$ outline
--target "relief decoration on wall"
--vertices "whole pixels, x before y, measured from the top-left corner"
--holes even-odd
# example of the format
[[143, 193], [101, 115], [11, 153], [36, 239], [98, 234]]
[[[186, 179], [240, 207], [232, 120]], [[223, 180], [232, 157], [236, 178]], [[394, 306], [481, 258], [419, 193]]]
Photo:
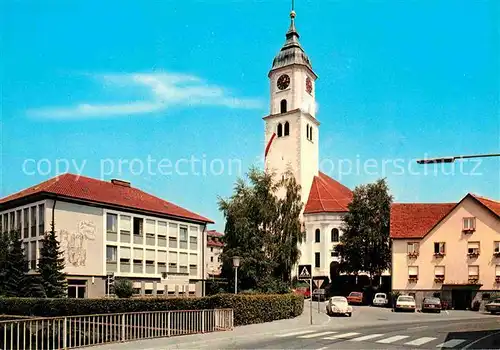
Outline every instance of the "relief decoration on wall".
[[77, 230], [72, 232], [65, 230], [60, 230], [61, 244], [62, 249], [65, 251], [66, 262], [75, 267], [86, 266], [87, 241], [91, 240], [91, 241], [95, 240], [96, 225], [91, 221], [80, 221], [77, 225]]

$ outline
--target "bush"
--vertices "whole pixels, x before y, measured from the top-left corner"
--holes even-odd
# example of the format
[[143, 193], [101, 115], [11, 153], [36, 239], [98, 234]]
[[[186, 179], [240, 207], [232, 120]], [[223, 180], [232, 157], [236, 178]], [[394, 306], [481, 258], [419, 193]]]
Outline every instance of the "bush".
[[133, 295], [134, 291], [133, 286], [133, 282], [127, 279], [117, 279], [114, 283], [114, 294], [119, 298], [129, 298]]
[[118, 313], [142, 312], [147, 311], [185, 310], [194, 310], [230, 308], [234, 310], [234, 326], [257, 323], [268, 322], [280, 319], [292, 318], [300, 315], [303, 310], [303, 296], [294, 294], [266, 295], [247, 295], [219, 294], [213, 296], [198, 298], [152, 298], [130, 299], [69, 299], [65, 298], [51, 299], [21, 298], [0, 298], [0, 314], [48, 317]]

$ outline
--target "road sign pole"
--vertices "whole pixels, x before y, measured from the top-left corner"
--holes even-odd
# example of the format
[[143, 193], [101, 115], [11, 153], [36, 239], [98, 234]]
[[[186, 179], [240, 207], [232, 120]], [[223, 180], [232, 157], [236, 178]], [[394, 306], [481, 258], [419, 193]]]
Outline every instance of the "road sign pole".
[[310, 321], [311, 326], [313, 324], [312, 313], [312, 305], [313, 299], [312, 301], [313, 295], [313, 284], [312, 271], [311, 271], [310, 288]]

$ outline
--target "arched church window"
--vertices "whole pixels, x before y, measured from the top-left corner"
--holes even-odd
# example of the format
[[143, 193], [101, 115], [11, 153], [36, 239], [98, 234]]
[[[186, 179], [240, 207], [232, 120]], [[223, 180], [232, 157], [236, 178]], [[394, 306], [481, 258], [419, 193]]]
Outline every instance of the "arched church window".
[[321, 232], [320, 234], [320, 229], [316, 229], [315, 232], [315, 242], [318, 243], [320, 242]]
[[284, 100], [281, 100], [280, 105], [280, 113], [286, 113], [287, 111], [287, 103], [286, 99], [282, 99]]
[[339, 242], [339, 230], [337, 228], [333, 228], [331, 231], [331, 242]]
[[283, 126], [280, 122], [277, 127], [277, 135], [278, 137], [282, 137], [283, 135], [282, 136], [283, 132]]
[[284, 136], [288, 136], [289, 134], [289, 123], [287, 120], [284, 125]]
[[309, 138], [309, 124], [307, 124], [306, 127], [306, 136], [308, 140]]

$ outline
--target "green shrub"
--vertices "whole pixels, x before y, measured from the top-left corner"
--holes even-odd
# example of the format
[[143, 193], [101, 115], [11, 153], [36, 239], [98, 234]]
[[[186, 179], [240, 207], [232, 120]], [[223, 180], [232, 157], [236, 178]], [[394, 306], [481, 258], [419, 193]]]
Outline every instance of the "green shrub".
[[129, 298], [133, 295], [134, 291], [133, 286], [133, 282], [127, 279], [117, 279], [114, 283], [114, 294], [119, 298]]
[[234, 326], [249, 324], [267, 322], [299, 316], [303, 310], [303, 296], [294, 294], [266, 295], [249, 295], [219, 294], [213, 296], [198, 298], [162, 298], [120, 299], [73, 299], [61, 298], [55, 299], [17, 298], [0, 298], [0, 314], [48, 317], [79, 315], [89, 315], [113, 313], [121, 313], [174, 310], [193, 310], [230, 308], [234, 310]]

